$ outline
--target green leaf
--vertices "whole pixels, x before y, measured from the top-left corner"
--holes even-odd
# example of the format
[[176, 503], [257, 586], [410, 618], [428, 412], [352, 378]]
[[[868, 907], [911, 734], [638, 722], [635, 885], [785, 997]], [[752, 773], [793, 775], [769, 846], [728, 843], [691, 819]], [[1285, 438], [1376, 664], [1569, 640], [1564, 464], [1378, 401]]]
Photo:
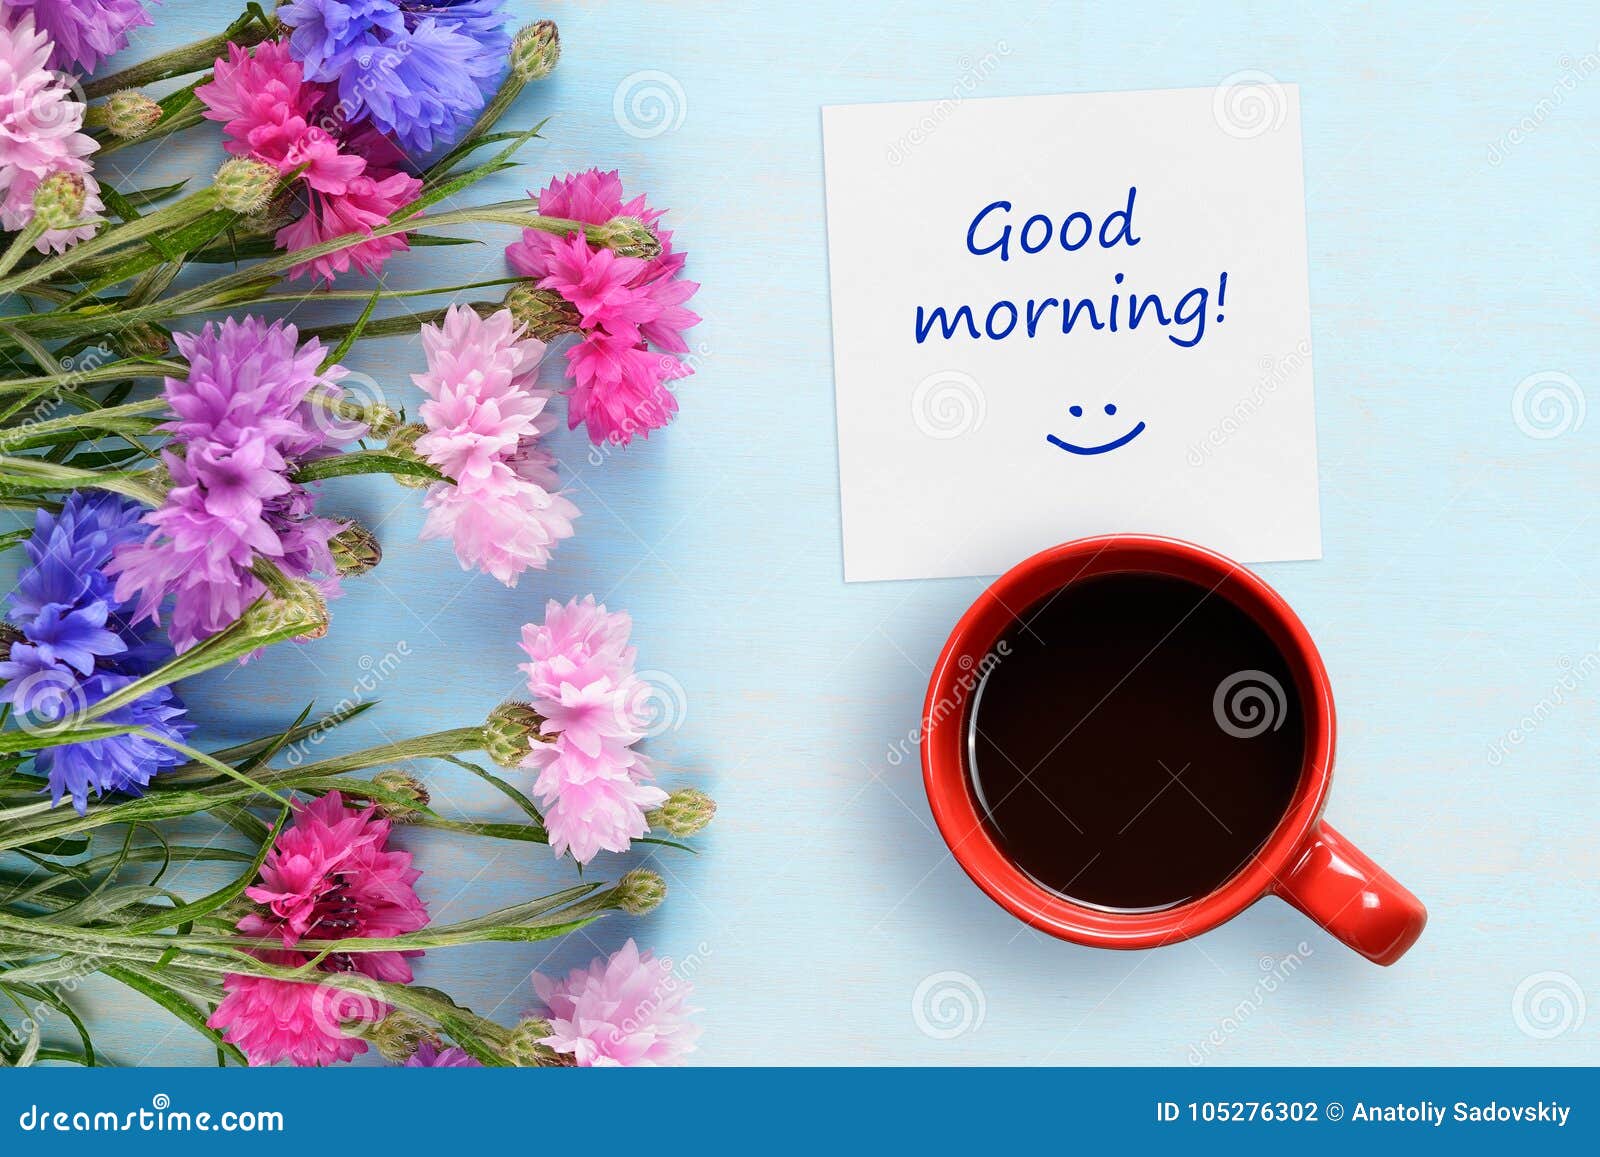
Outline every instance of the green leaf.
[[207, 1025], [207, 1015], [203, 1013], [180, 992], [154, 975], [146, 968], [131, 964], [108, 963], [102, 966], [102, 972], [148, 998], [213, 1043], [221, 1055], [225, 1055], [237, 1065], [246, 1066], [248, 1062], [243, 1053], [235, 1046], [227, 1042], [218, 1032]]
[[350, 475], [375, 474], [406, 475], [446, 482], [451, 481], [432, 466], [422, 461], [402, 457], [378, 450], [367, 450], [347, 453], [313, 461], [302, 467], [292, 476], [297, 483]]
[[131, 934], [141, 934], [157, 931], [192, 921], [219, 909], [239, 896], [252, 883], [291, 814], [286, 807], [280, 813], [267, 838], [261, 841], [259, 850], [246, 871], [233, 881], [198, 900], [177, 906], [168, 911], [126, 925], [125, 931]]
[[319, 372], [325, 372], [342, 361], [344, 356], [359, 338], [367, 323], [371, 318], [382, 294], [382, 287], [373, 292], [364, 309], [341, 342], [328, 354], [319, 368]]

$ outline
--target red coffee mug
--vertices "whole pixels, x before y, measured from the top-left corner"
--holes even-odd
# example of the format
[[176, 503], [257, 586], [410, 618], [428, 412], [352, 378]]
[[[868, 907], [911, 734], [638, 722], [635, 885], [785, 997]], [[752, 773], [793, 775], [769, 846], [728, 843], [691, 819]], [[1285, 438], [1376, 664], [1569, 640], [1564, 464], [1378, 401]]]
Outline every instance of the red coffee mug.
[[[1256, 575], [1215, 552], [1174, 539], [1139, 535], [1113, 535], [1074, 541], [1039, 553], [1006, 572], [973, 604], [956, 625], [934, 668], [925, 705], [921, 746], [926, 791], [939, 829], [961, 867], [993, 900], [1035, 928], [1083, 945], [1138, 950], [1183, 940], [1212, 929], [1269, 894], [1281, 896], [1354, 950], [1382, 965], [1392, 964], [1415, 943], [1426, 923], [1426, 912], [1419, 900], [1320, 818], [1331, 779], [1335, 742], [1335, 709], [1325, 666], [1306, 629], [1284, 600]], [[1305, 717], [1306, 740], [1300, 780], [1284, 817], [1250, 861], [1219, 888], [1199, 899], [1157, 912], [1117, 913], [1078, 904], [1035, 883], [1006, 857], [981, 821], [964, 760], [968, 702], [976, 688], [974, 670], [1021, 611], [1056, 590], [1091, 577], [1124, 572], [1152, 573], [1182, 579], [1213, 589], [1250, 615], [1269, 635], [1293, 671]]]

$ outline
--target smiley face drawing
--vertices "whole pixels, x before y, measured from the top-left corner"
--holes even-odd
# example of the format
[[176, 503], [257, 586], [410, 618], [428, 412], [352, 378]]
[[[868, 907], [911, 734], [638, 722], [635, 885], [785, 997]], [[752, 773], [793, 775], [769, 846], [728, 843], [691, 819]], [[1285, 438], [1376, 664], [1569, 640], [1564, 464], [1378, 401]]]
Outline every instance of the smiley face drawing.
[[[1146, 424], [1141, 420], [1124, 434], [1109, 441], [1097, 444], [1083, 445], [1067, 441], [1053, 434], [1047, 434], [1048, 442], [1070, 453], [1080, 455], [1096, 455], [1105, 453], [1126, 445], [1145, 430]], [[1069, 412], [1074, 419], [1081, 419], [1084, 414], [1084, 408], [1080, 405], [1074, 404], [1069, 407]], [[1108, 402], [1103, 408], [1106, 415], [1113, 417], [1117, 414], [1117, 405]]]

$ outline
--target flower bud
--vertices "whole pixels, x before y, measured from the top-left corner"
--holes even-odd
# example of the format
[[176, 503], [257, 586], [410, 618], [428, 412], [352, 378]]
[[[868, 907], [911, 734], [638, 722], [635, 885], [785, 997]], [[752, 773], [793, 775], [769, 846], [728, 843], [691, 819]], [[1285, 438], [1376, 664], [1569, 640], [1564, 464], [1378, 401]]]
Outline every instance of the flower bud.
[[363, 1035], [368, 1038], [381, 1056], [393, 1063], [402, 1063], [413, 1055], [422, 1041], [436, 1038], [422, 1022], [402, 1011], [392, 1011], [380, 1021], [364, 1030]]
[[373, 533], [360, 523], [352, 522], [328, 541], [339, 577], [353, 577], [371, 570], [381, 562], [383, 555], [381, 546]]
[[[397, 457], [418, 461], [422, 460], [414, 448], [417, 439], [427, 433], [426, 427], [418, 424], [400, 425], [389, 434], [385, 449], [386, 453]], [[425, 489], [434, 484], [433, 480], [422, 476], [396, 473], [391, 476], [396, 483], [409, 488]]]
[[290, 630], [296, 630], [295, 638], [300, 641], [323, 637], [327, 632], [330, 620], [325, 600], [316, 587], [306, 581], [292, 580], [287, 591], [281, 594], [268, 592], [246, 609], [242, 619], [248, 632], [261, 639]]
[[552, 72], [560, 56], [560, 39], [556, 23], [548, 20], [541, 20], [518, 31], [513, 40], [511, 54], [512, 69], [522, 80], [531, 82], [543, 79]]
[[712, 798], [698, 789], [686, 788], [672, 792], [663, 805], [647, 814], [647, 821], [652, 828], [662, 828], [672, 836], [681, 838], [694, 836], [705, 828], [716, 814], [717, 806]]
[[26, 637], [21, 630], [8, 623], [0, 622], [0, 659], [8, 660], [13, 644], [26, 641]]
[[109, 97], [105, 105], [104, 121], [112, 135], [122, 140], [135, 140], [144, 136], [159, 123], [162, 117], [162, 110], [156, 101], [142, 93], [130, 90], [122, 90]]
[[650, 260], [660, 256], [662, 249], [660, 240], [646, 224], [637, 218], [620, 215], [601, 225], [589, 227], [586, 232], [589, 242], [610, 248], [620, 256]]
[[277, 171], [266, 164], [245, 158], [235, 158], [224, 163], [216, 172], [215, 185], [219, 203], [225, 208], [241, 214], [255, 214], [267, 209], [279, 180]]
[[68, 172], [58, 172], [44, 178], [33, 191], [32, 204], [36, 219], [48, 230], [71, 228], [79, 223], [83, 215], [86, 197], [86, 186], [82, 175]]
[[502, 1054], [508, 1063], [516, 1067], [558, 1067], [573, 1065], [571, 1056], [555, 1052], [549, 1045], [541, 1043], [553, 1034], [553, 1028], [548, 1021], [537, 1018], [529, 1018], [519, 1022], [511, 1032]]
[[[406, 772], [394, 768], [379, 773], [373, 777], [373, 784], [389, 793], [403, 797], [425, 808], [431, 803], [431, 794], [421, 782]], [[384, 800], [377, 802], [377, 811], [396, 824], [414, 823], [419, 817], [418, 809]]]
[[139, 322], [119, 329], [112, 339], [117, 351], [127, 358], [161, 357], [167, 354], [171, 347], [171, 336], [168, 331], [153, 323]]
[[509, 699], [495, 708], [491, 713], [484, 729], [484, 750], [497, 765], [509, 768], [519, 767], [530, 752], [533, 743], [549, 741], [539, 733], [544, 719], [530, 704]]
[[667, 896], [667, 886], [659, 873], [646, 869], [632, 869], [623, 875], [616, 886], [615, 893], [618, 907], [628, 915], [643, 916], [657, 908]]
[[524, 330], [525, 336], [547, 343], [564, 334], [577, 332], [580, 326], [580, 316], [576, 307], [554, 290], [538, 289], [531, 282], [514, 285], [506, 294], [503, 304], [512, 314], [514, 321]]

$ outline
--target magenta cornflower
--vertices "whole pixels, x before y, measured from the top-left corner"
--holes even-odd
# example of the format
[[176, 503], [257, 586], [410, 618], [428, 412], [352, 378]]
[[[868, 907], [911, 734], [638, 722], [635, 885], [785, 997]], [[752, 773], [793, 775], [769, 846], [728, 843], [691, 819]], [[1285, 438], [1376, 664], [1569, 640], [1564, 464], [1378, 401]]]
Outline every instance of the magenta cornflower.
[[534, 744], [523, 765], [539, 770], [533, 789], [543, 808], [552, 850], [559, 856], [569, 851], [578, 863], [586, 863], [602, 850], [621, 852], [649, 830], [645, 812], [667, 801], [666, 793], [648, 783], [652, 773], [647, 759], [631, 748], [644, 736], [637, 709], [644, 686], [634, 673], [635, 651], [627, 643], [632, 621], [626, 613], [610, 613], [591, 596], [565, 604], [549, 601], [544, 623], [524, 625], [521, 644], [531, 661], [519, 667], [527, 674], [534, 708], [544, 720], [541, 731], [550, 740]]
[[416, 441], [416, 450], [453, 482], [432, 486], [424, 503], [429, 513], [421, 538], [451, 537], [462, 568], [480, 568], [511, 587], [526, 568], [546, 566], [557, 541], [570, 536], [578, 510], [566, 497], [552, 492], [553, 462], [537, 443], [552, 424], [544, 412], [550, 394], [534, 385], [545, 346], [539, 341], [522, 339], [508, 309], [484, 319], [467, 306], [452, 306], [441, 325], [423, 326], [422, 338], [428, 369], [413, 380], [430, 397], [420, 408], [428, 432]]
[[632, 939], [608, 958], [596, 958], [587, 969], [573, 969], [565, 979], [551, 979], [535, 972], [531, 980], [546, 1009], [553, 1033], [541, 1041], [557, 1052], [571, 1055], [579, 1067], [620, 1066], [655, 1066], [676, 1064], [693, 1049], [702, 1030], [688, 1018], [698, 1010], [687, 1005], [693, 986], [674, 972], [671, 961], [640, 952]]
[[[285, 950], [262, 951], [261, 960], [286, 967], [302, 967], [311, 957], [293, 949], [304, 940], [387, 939], [425, 927], [428, 912], [413, 888], [420, 873], [411, 867], [411, 855], [386, 848], [391, 825], [371, 808], [359, 811], [346, 807], [341, 794], [334, 792], [297, 809], [294, 824], [280, 834], [261, 869], [260, 880], [245, 893], [265, 909], [240, 919], [237, 928], [249, 937], [281, 939]], [[208, 1022], [245, 1053], [253, 1066], [288, 1060], [297, 1065], [323, 1065], [352, 1059], [368, 1050], [366, 1042], [345, 1032], [345, 1025], [376, 1023], [392, 1009], [358, 989], [341, 988], [338, 981], [302, 982], [228, 974], [223, 983], [228, 994]], [[332, 953], [320, 964], [323, 971], [407, 984], [413, 976], [408, 959], [418, 951]]]
[[[286, 177], [297, 172], [306, 207], [302, 217], [276, 233], [277, 246], [292, 252], [350, 233], [372, 232], [417, 198], [422, 182], [398, 169], [401, 154], [369, 129], [348, 132], [325, 88], [305, 81], [301, 64], [292, 58], [285, 42], [268, 41], [248, 50], [230, 44], [228, 58], [217, 60], [213, 80], [195, 91], [207, 108], [206, 117], [223, 123], [227, 151], [273, 166]], [[409, 248], [405, 234], [393, 234], [317, 257], [293, 268], [289, 275], [329, 280], [353, 267], [375, 275], [392, 253]]]
[[84, 215], [89, 223], [71, 228], [47, 230], [35, 245], [40, 252], [63, 252], [68, 246], [92, 236], [103, 206], [88, 158], [99, 145], [81, 130], [86, 109], [62, 77], [51, 71], [51, 42], [44, 29], [36, 26], [34, 12], [26, 11], [13, 23], [9, 11], [0, 15], [0, 229], [19, 231], [34, 219], [33, 196], [40, 182], [60, 172], [75, 175], [83, 179], [85, 192]]
[[689, 350], [682, 333], [701, 319], [685, 306], [699, 285], [680, 276], [686, 257], [672, 249], [670, 232], [658, 228], [663, 212], [650, 208], [642, 196], [624, 202], [619, 174], [596, 169], [552, 181], [538, 196], [541, 214], [599, 225], [619, 216], [635, 217], [655, 231], [663, 252], [652, 260], [622, 257], [575, 234], [565, 237], [529, 228], [506, 252], [512, 269], [573, 303], [581, 317], [581, 339], [568, 352], [568, 376], [575, 384], [567, 390], [569, 427], [584, 425], [592, 442], [623, 445], [668, 423], [678, 408], [667, 382], [690, 375], [692, 368], [676, 356]]
[[166, 378], [165, 395], [175, 417], [162, 427], [173, 439], [161, 457], [173, 483], [162, 505], [143, 517], [152, 530], [143, 542], [120, 546], [106, 573], [117, 574], [116, 597], [137, 600], [136, 620], [157, 618], [164, 598], [174, 597], [169, 634], [180, 652], [233, 623], [266, 588], [253, 569], [259, 559], [272, 563], [289, 578], [312, 580], [327, 598], [338, 594], [338, 585], [328, 541], [343, 525], [315, 514], [313, 490], [291, 479], [299, 465], [337, 451], [362, 431], [329, 419], [324, 405], [338, 397], [343, 368], [318, 369], [325, 352], [316, 339], [298, 345], [295, 326], [250, 317], [174, 337], [189, 366], [186, 378]]

